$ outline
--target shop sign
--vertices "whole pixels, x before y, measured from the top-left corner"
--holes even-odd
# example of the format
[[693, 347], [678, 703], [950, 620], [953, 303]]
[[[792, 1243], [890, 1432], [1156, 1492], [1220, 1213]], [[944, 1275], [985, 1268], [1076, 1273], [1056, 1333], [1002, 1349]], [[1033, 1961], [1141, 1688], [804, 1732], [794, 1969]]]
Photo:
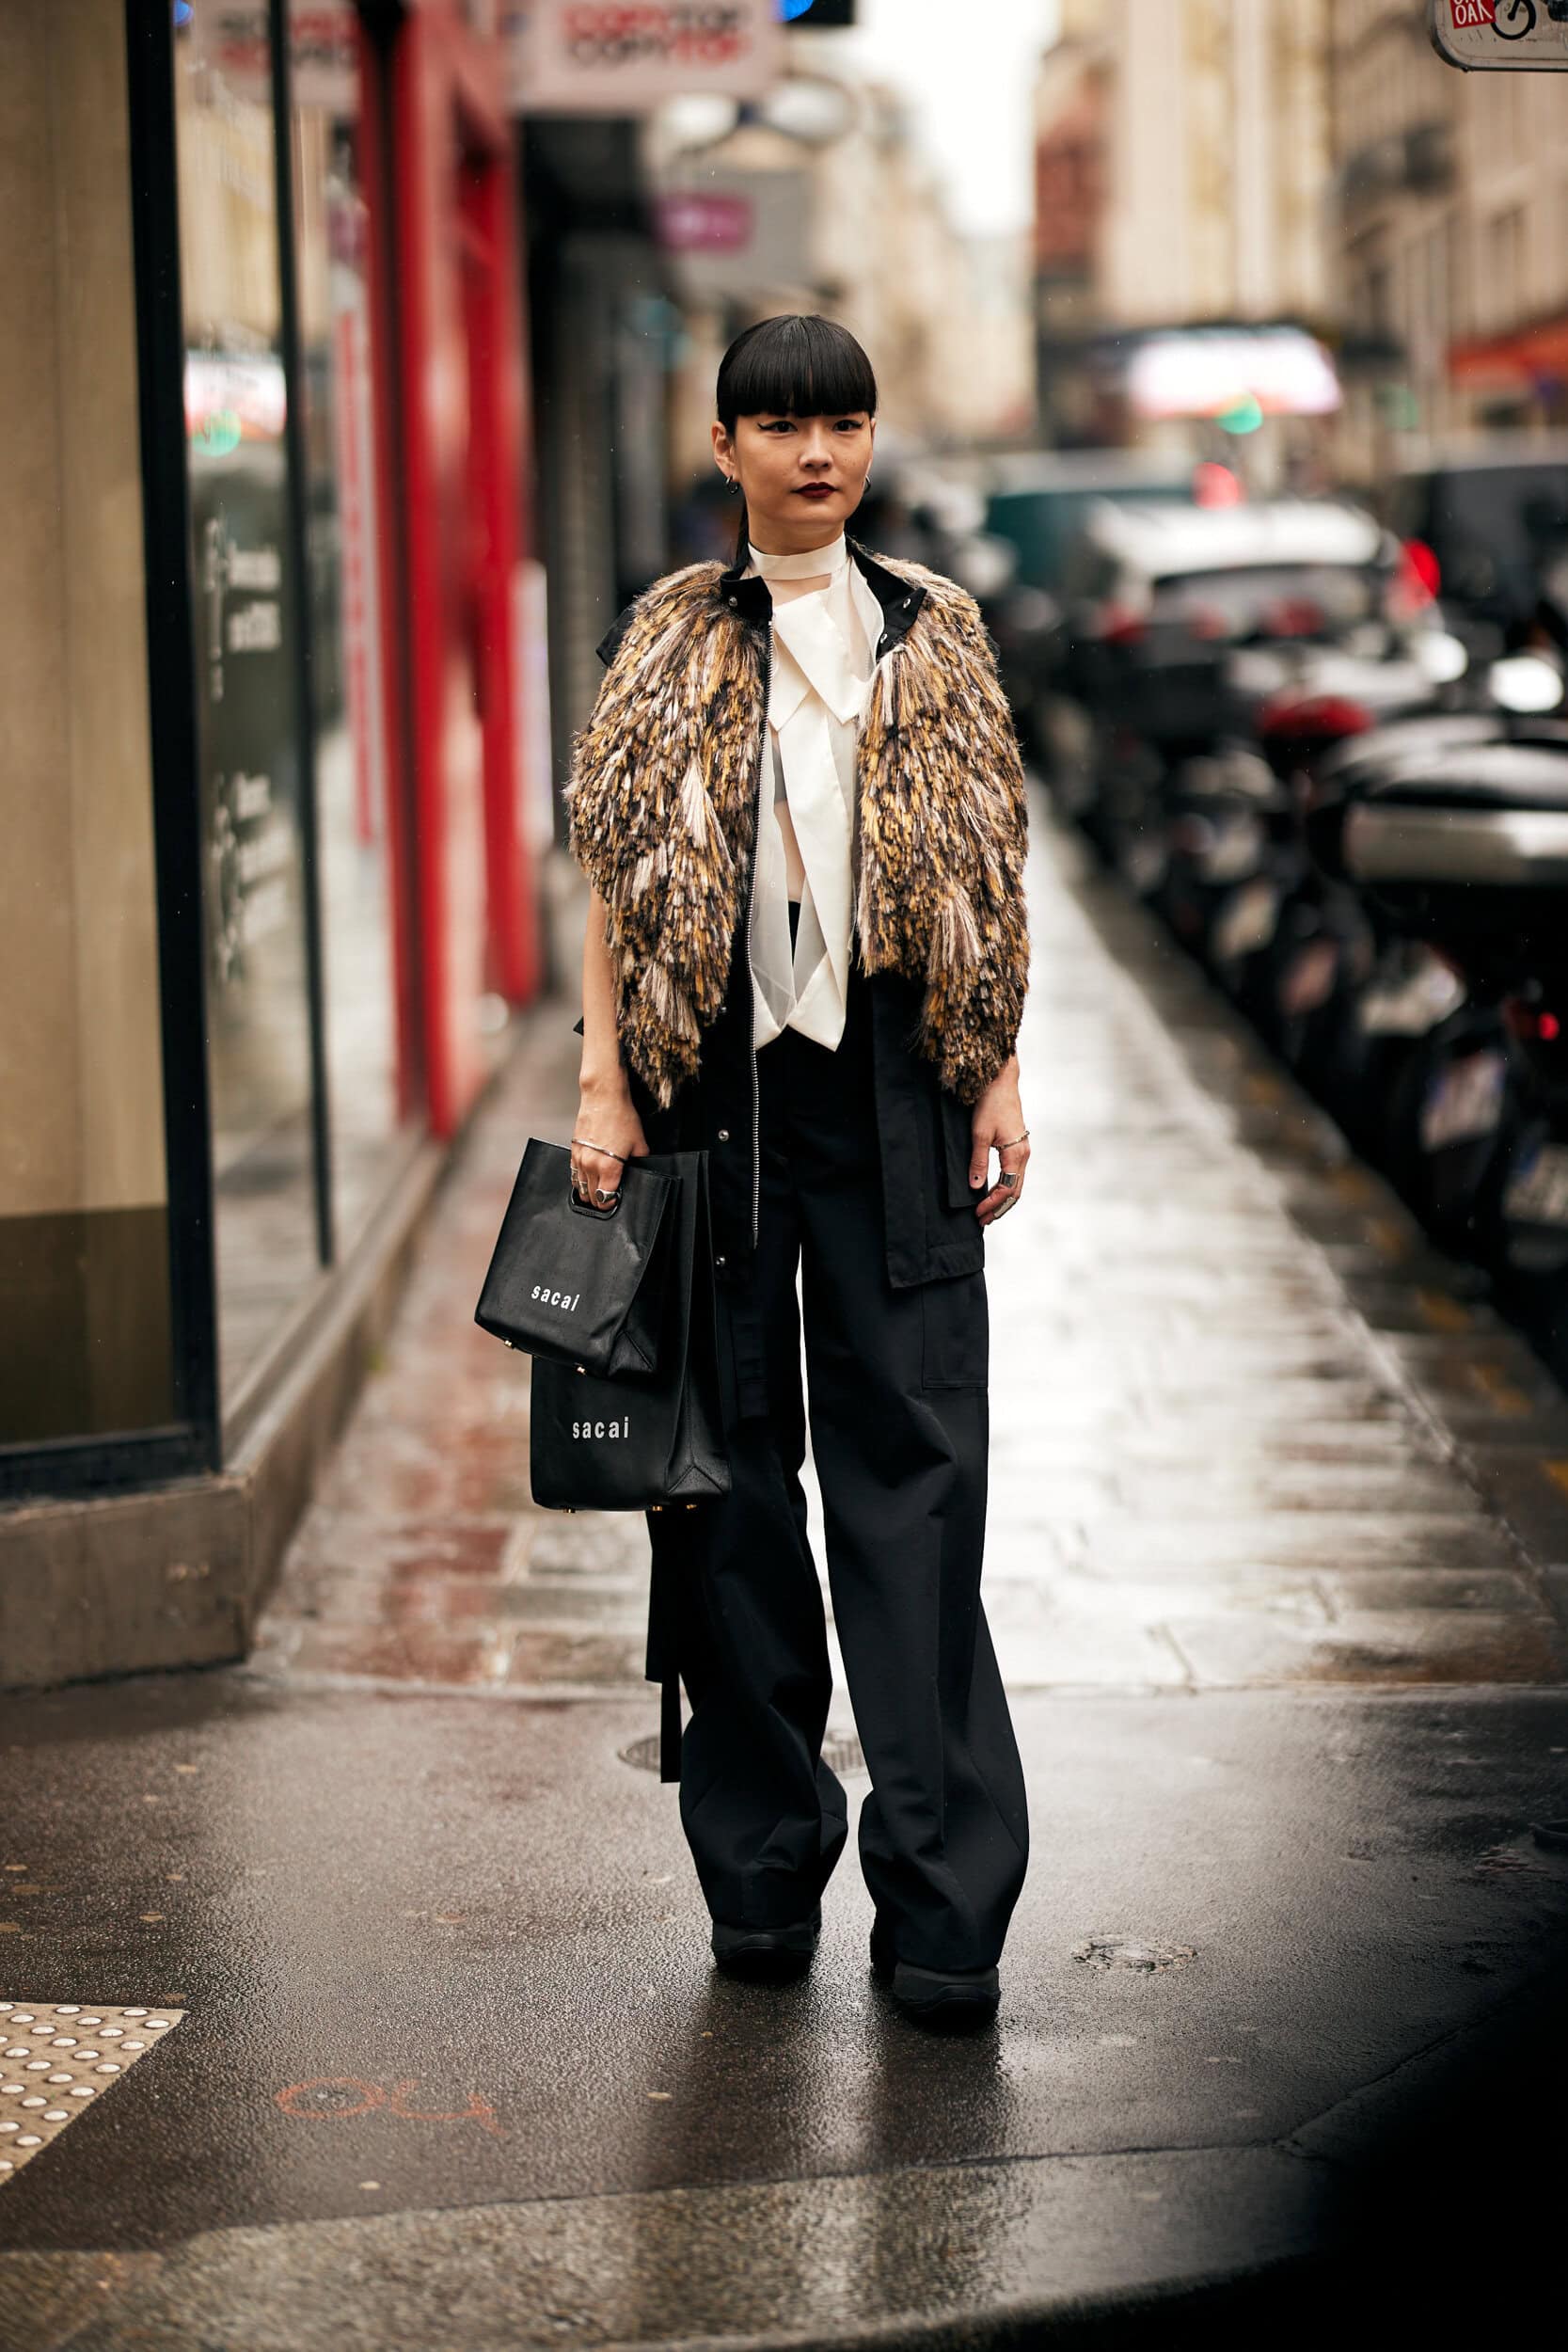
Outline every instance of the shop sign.
[[676, 191], [658, 196], [655, 204], [657, 242], [669, 251], [737, 251], [750, 244], [752, 231], [752, 205], [743, 198], [701, 191]]
[[516, 111], [641, 116], [671, 98], [711, 92], [745, 99], [760, 98], [782, 76], [785, 62], [784, 30], [772, 0], [504, 0], [499, 24], [509, 50], [512, 104]]
[[[356, 115], [358, 101], [356, 12], [353, 0], [288, 0], [291, 93], [294, 103], [345, 119]], [[264, 104], [271, 102], [271, 67], [266, 0], [206, 0], [193, 11], [191, 29], [198, 54], [236, 94]]]
[[683, 294], [694, 300], [784, 295], [812, 280], [809, 243], [813, 206], [810, 173], [795, 168], [749, 171], [709, 166], [703, 169], [700, 187], [665, 183], [656, 193], [656, 224], [660, 242], [673, 253]]
[[1465, 71], [1568, 71], [1568, 0], [1429, 0], [1429, 26], [1433, 46], [1446, 62]]
[[1178, 329], [1150, 335], [1138, 345], [1128, 366], [1128, 393], [1134, 414], [1151, 420], [1227, 416], [1246, 408], [1259, 422], [1263, 416], [1328, 414], [1339, 407], [1341, 389], [1325, 348], [1301, 328], [1283, 326], [1250, 329]]

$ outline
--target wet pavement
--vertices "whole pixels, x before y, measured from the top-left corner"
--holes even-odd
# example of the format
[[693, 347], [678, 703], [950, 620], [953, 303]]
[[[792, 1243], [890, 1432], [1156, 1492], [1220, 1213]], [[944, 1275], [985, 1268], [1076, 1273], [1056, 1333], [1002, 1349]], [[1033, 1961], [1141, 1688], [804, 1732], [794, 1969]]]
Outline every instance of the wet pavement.
[[[716, 1979], [672, 1796], [646, 1766], [656, 1697], [641, 1682], [643, 1523], [536, 1513], [527, 1493], [527, 1370], [467, 1320], [523, 1139], [569, 1131], [572, 1010], [538, 1020], [447, 1186], [398, 1327], [293, 1554], [250, 1665], [11, 1701], [0, 1780], [0, 1987], [27, 2038], [89, 2001], [180, 2022], [0, 2185], [0, 2352], [191, 2352], [686, 2343], [1012, 2343], [1168, 2341], [1181, 2298], [1200, 2296], [1210, 2339], [1356, 2296], [1402, 2322], [1545, 2285], [1565, 2067], [1554, 1997], [1568, 1943], [1568, 1859], [1535, 1843], [1530, 1820], [1568, 1810], [1568, 1403], [1529, 1354], [1178, 955], [1039, 821], [1030, 880], [1037, 969], [1022, 1052], [1034, 1154], [1024, 1206], [990, 1237], [993, 1454], [987, 1597], [1029, 1773], [1035, 1859], [1006, 1958], [1001, 2025], [977, 2042], [931, 2042], [897, 2018], [864, 1969], [869, 1904], [847, 1859], [810, 1982], [774, 1993]], [[1457, 2266], [1429, 2287], [1434, 2246]]]

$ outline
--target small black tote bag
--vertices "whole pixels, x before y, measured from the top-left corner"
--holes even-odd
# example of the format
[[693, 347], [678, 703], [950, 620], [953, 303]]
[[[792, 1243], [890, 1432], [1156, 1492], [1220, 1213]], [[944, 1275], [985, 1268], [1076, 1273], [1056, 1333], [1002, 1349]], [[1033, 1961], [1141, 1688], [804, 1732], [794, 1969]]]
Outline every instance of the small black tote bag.
[[610, 1210], [596, 1210], [572, 1193], [570, 1149], [531, 1137], [526, 1148], [474, 1315], [479, 1325], [510, 1346], [605, 1377], [657, 1370], [678, 1216], [679, 1175], [648, 1157], [625, 1163], [620, 1200]]
[[535, 1354], [531, 1371], [531, 1481], [534, 1502], [542, 1507], [570, 1510], [642, 1510], [675, 1502], [693, 1502], [730, 1491], [731, 1474], [722, 1438], [706, 1152], [650, 1154], [626, 1164], [622, 1203], [630, 1196], [632, 1173], [666, 1176], [673, 1186], [674, 1207], [668, 1242], [670, 1259], [657, 1347], [657, 1371], [601, 1374]]

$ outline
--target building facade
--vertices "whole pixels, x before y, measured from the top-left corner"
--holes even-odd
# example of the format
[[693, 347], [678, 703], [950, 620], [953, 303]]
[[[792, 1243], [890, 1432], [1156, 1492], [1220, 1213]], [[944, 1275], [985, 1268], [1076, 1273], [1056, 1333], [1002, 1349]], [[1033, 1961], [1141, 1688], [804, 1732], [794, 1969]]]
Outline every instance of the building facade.
[[1407, 437], [1560, 425], [1568, 421], [1568, 150], [1563, 143], [1561, 82], [1550, 73], [1458, 73], [1431, 51], [1420, 13], [1390, 0], [1333, 0], [1331, 15], [1332, 116], [1337, 201], [1336, 283], [1353, 361], [1344, 448], [1346, 469], [1366, 480], [1385, 470]]
[[1120, 438], [1137, 428], [1117, 401], [1114, 342], [1124, 358], [1139, 336], [1169, 328], [1290, 320], [1316, 327], [1327, 310], [1329, 242], [1329, 135], [1325, 0], [1301, 0], [1284, 8], [1264, 0], [1063, 0], [1058, 40], [1042, 57], [1036, 91], [1036, 308], [1043, 432], [1057, 440]]

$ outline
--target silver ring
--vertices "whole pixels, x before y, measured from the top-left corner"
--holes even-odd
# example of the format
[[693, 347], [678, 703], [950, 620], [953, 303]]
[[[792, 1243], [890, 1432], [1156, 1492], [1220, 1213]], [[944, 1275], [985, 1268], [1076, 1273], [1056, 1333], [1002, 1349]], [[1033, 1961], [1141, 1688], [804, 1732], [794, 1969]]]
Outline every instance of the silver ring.
[[1004, 1172], [999, 1175], [998, 1181], [1000, 1185], [1011, 1188], [1017, 1184], [1016, 1172]]
[[604, 1202], [613, 1201], [619, 1198], [619, 1189], [610, 1190], [601, 1187], [596, 1189], [595, 1197], [599, 1201]]

